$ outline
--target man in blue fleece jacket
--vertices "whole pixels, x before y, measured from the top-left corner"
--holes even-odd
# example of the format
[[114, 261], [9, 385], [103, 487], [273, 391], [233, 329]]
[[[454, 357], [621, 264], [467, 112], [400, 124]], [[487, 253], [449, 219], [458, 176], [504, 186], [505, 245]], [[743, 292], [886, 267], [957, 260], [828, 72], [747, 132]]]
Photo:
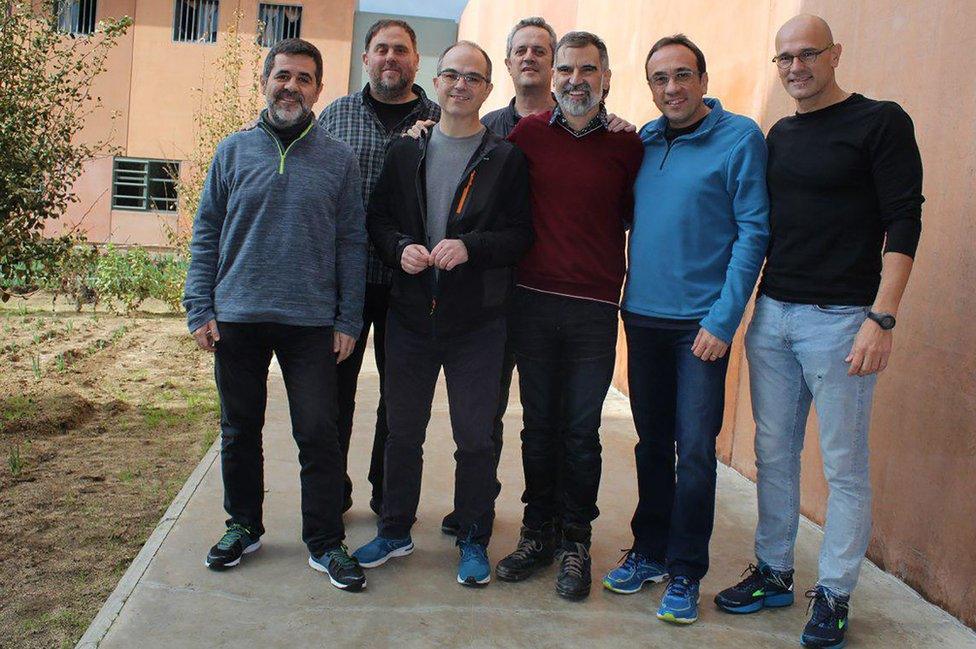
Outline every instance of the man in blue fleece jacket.
[[662, 38], [650, 49], [645, 71], [655, 104], [664, 115], [640, 131], [646, 152], [635, 185], [635, 218], [629, 244], [629, 267], [622, 310], [628, 345], [628, 374], [631, 404], [639, 440], [635, 450], [640, 500], [632, 520], [633, 546], [620, 566], [605, 576], [604, 587], [617, 592], [636, 593], [644, 583], [671, 577], [656, 616], [668, 622], [691, 623], [697, 619], [698, 585], [708, 568], [708, 546], [713, 524], [716, 475], [715, 440], [722, 426], [728, 349], [760, 271], [768, 240], [768, 199], [766, 185], [766, 148], [762, 133], [753, 120], [724, 111], [718, 99], [703, 99], [708, 81], [703, 53], [685, 35]]
[[215, 353], [215, 376], [221, 403], [221, 461], [227, 519], [227, 532], [209, 552], [205, 564], [214, 570], [237, 566], [243, 555], [258, 550], [262, 533], [263, 469], [261, 438], [265, 412], [267, 375], [272, 352], [278, 358], [288, 395], [293, 430], [301, 463], [302, 535], [310, 553], [309, 566], [328, 574], [333, 586], [357, 591], [366, 585], [362, 569], [346, 554], [342, 519], [344, 463], [340, 452], [336, 421], [336, 364], [350, 355], [361, 328], [365, 285], [366, 239], [358, 163], [352, 150], [317, 126], [311, 109], [322, 90], [322, 59], [318, 50], [305, 40], [287, 39], [273, 47], [266, 58], [261, 81], [268, 106], [255, 126], [229, 136], [219, 144], [204, 187], [194, 225], [184, 302], [189, 328], [201, 348]]

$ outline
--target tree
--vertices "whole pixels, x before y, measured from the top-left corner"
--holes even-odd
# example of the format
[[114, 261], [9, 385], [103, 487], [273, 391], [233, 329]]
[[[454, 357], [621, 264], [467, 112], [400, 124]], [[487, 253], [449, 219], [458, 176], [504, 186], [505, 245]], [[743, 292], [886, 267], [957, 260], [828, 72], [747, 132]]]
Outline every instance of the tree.
[[87, 117], [101, 105], [100, 99], [91, 95], [92, 81], [103, 71], [106, 57], [132, 23], [129, 17], [100, 21], [94, 33], [88, 36], [73, 37], [58, 31], [52, 3], [45, 3], [48, 9], [40, 13], [27, 2], [8, 2], [0, 15], [0, 130], [0, 247], [0, 299], [6, 301], [13, 292], [34, 286], [40, 269], [55, 265], [77, 239], [70, 234], [46, 239], [43, 234], [45, 223], [63, 216], [69, 203], [76, 201], [73, 186], [85, 163], [108, 149], [106, 141], [86, 142], [79, 138]]

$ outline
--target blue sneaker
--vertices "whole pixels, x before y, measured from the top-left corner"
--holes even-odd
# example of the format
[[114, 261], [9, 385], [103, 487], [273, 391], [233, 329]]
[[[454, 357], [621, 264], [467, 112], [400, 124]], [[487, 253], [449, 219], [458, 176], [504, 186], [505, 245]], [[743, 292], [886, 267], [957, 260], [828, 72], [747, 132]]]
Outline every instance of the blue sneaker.
[[740, 614], [754, 613], [764, 608], [778, 608], [790, 606], [794, 603], [793, 581], [793, 571], [775, 571], [761, 561], [758, 566], [750, 564], [742, 574], [746, 576], [739, 583], [722, 591], [716, 595], [714, 601], [719, 608], [727, 613]]
[[309, 566], [315, 570], [326, 574], [334, 587], [356, 593], [366, 587], [366, 580], [362, 569], [356, 561], [348, 555], [346, 546], [341, 544], [331, 549], [327, 550], [320, 555], [310, 555], [308, 561]]
[[838, 595], [826, 587], [819, 585], [812, 589], [807, 591], [806, 596], [811, 600], [808, 609], [812, 609], [811, 617], [806, 626], [801, 637], [801, 646], [819, 649], [840, 649], [846, 645], [845, 635], [848, 629], [849, 597]]
[[460, 555], [458, 567], [457, 580], [460, 584], [472, 587], [483, 586], [490, 582], [491, 576], [491, 569], [485, 546], [476, 542], [462, 541], [458, 543]]
[[355, 551], [352, 556], [363, 568], [373, 568], [382, 565], [390, 558], [407, 556], [413, 552], [414, 544], [409, 536], [402, 539], [390, 539], [378, 536]]
[[662, 598], [661, 604], [656, 614], [658, 619], [675, 624], [690, 624], [698, 620], [699, 582], [683, 576], [674, 576], [669, 582]]
[[667, 578], [666, 568], [661, 564], [632, 549], [627, 550], [619, 566], [607, 573], [602, 582], [604, 587], [612, 592], [624, 594], [631, 594], [639, 592], [645, 583], [658, 583]]

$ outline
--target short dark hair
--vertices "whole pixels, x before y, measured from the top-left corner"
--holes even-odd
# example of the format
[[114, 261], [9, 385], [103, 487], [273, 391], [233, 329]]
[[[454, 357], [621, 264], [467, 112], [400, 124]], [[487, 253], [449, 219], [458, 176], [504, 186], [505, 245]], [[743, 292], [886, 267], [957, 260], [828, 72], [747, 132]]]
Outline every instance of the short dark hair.
[[559, 41], [553, 56], [555, 66], [555, 61], [556, 53], [565, 47], [576, 48], [582, 48], [591, 45], [595, 46], [598, 50], [601, 64], [605, 71], [609, 66], [609, 62], [608, 51], [605, 42], [599, 37], [592, 33], [584, 31], [572, 31], [565, 34]]
[[304, 55], [313, 59], [316, 67], [316, 81], [318, 85], [322, 85], [323, 69], [323, 61], [322, 56], [318, 48], [309, 42], [298, 38], [288, 38], [280, 41], [271, 48], [264, 62], [262, 77], [265, 81], [269, 78], [274, 66], [275, 57], [279, 54], [296, 55]]
[[700, 48], [691, 41], [686, 35], [680, 33], [672, 36], [665, 37], [658, 40], [651, 48], [645, 60], [644, 68], [645, 70], [645, 77], [647, 77], [647, 66], [652, 56], [659, 50], [667, 46], [674, 45], [680, 45], [685, 47], [691, 51], [695, 56], [700, 78], [706, 71], [706, 63], [704, 55]]
[[380, 30], [391, 27], [398, 27], [404, 30], [409, 36], [415, 52], [417, 51], [417, 41], [416, 34], [412, 27], [405, 21], [398, 19], [380, 19], [373, 23], [368, 30], [366, 34], [364, 43], [365, 51], [369, 51], [371, 42], [375, 36]]
[[484, 56], [487, 67], [487, 81], [491, 83], [492, 67], [492, 62], [487, 52], [476, 43], [466, 40], [460, 40], [447, 47], [441, 54], [438, 59], [436, 68], [438, 75], [441, 71], [443, 60], [447, 53], [456, 47], [461, 46], [466, 46], [477, 50]]

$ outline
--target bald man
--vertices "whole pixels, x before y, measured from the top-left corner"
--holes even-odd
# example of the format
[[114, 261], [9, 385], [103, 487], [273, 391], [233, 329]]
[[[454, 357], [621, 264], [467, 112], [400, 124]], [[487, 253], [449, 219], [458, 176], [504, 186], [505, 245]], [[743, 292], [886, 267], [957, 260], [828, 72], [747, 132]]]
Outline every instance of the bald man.
[[755, 543], [757, 563], [742, 582], [716, 595], [717, 606], [731, 613], [746, 613], [793, 604], [794, 544], [798, 526], [800, 454], [811, 401], [817, 412], [824, 471], [830, 489], [816, 586], [807, 594], [813, 599], [812, 614], [800, 640], [805, 647], [844, 647], [849, 603], [871, 532], [871, 490], [868, 472], [868, 433], [872, 395], [878, 374], [887, 367], [898, 308], [909, 277], [921, 230], [922, 168], [911, 119], [897, 103], [869, 99], [841, 88], [834, 77], [843, 52], [823, 18], [802, 14], [788, 21], [777, 33], [774, 61], [785, 90], [796, 101], [796, 114], [777, 121], [767, 135], [771, 238], [754, 314], [746, 338], [754, 419], [759, 512]]

